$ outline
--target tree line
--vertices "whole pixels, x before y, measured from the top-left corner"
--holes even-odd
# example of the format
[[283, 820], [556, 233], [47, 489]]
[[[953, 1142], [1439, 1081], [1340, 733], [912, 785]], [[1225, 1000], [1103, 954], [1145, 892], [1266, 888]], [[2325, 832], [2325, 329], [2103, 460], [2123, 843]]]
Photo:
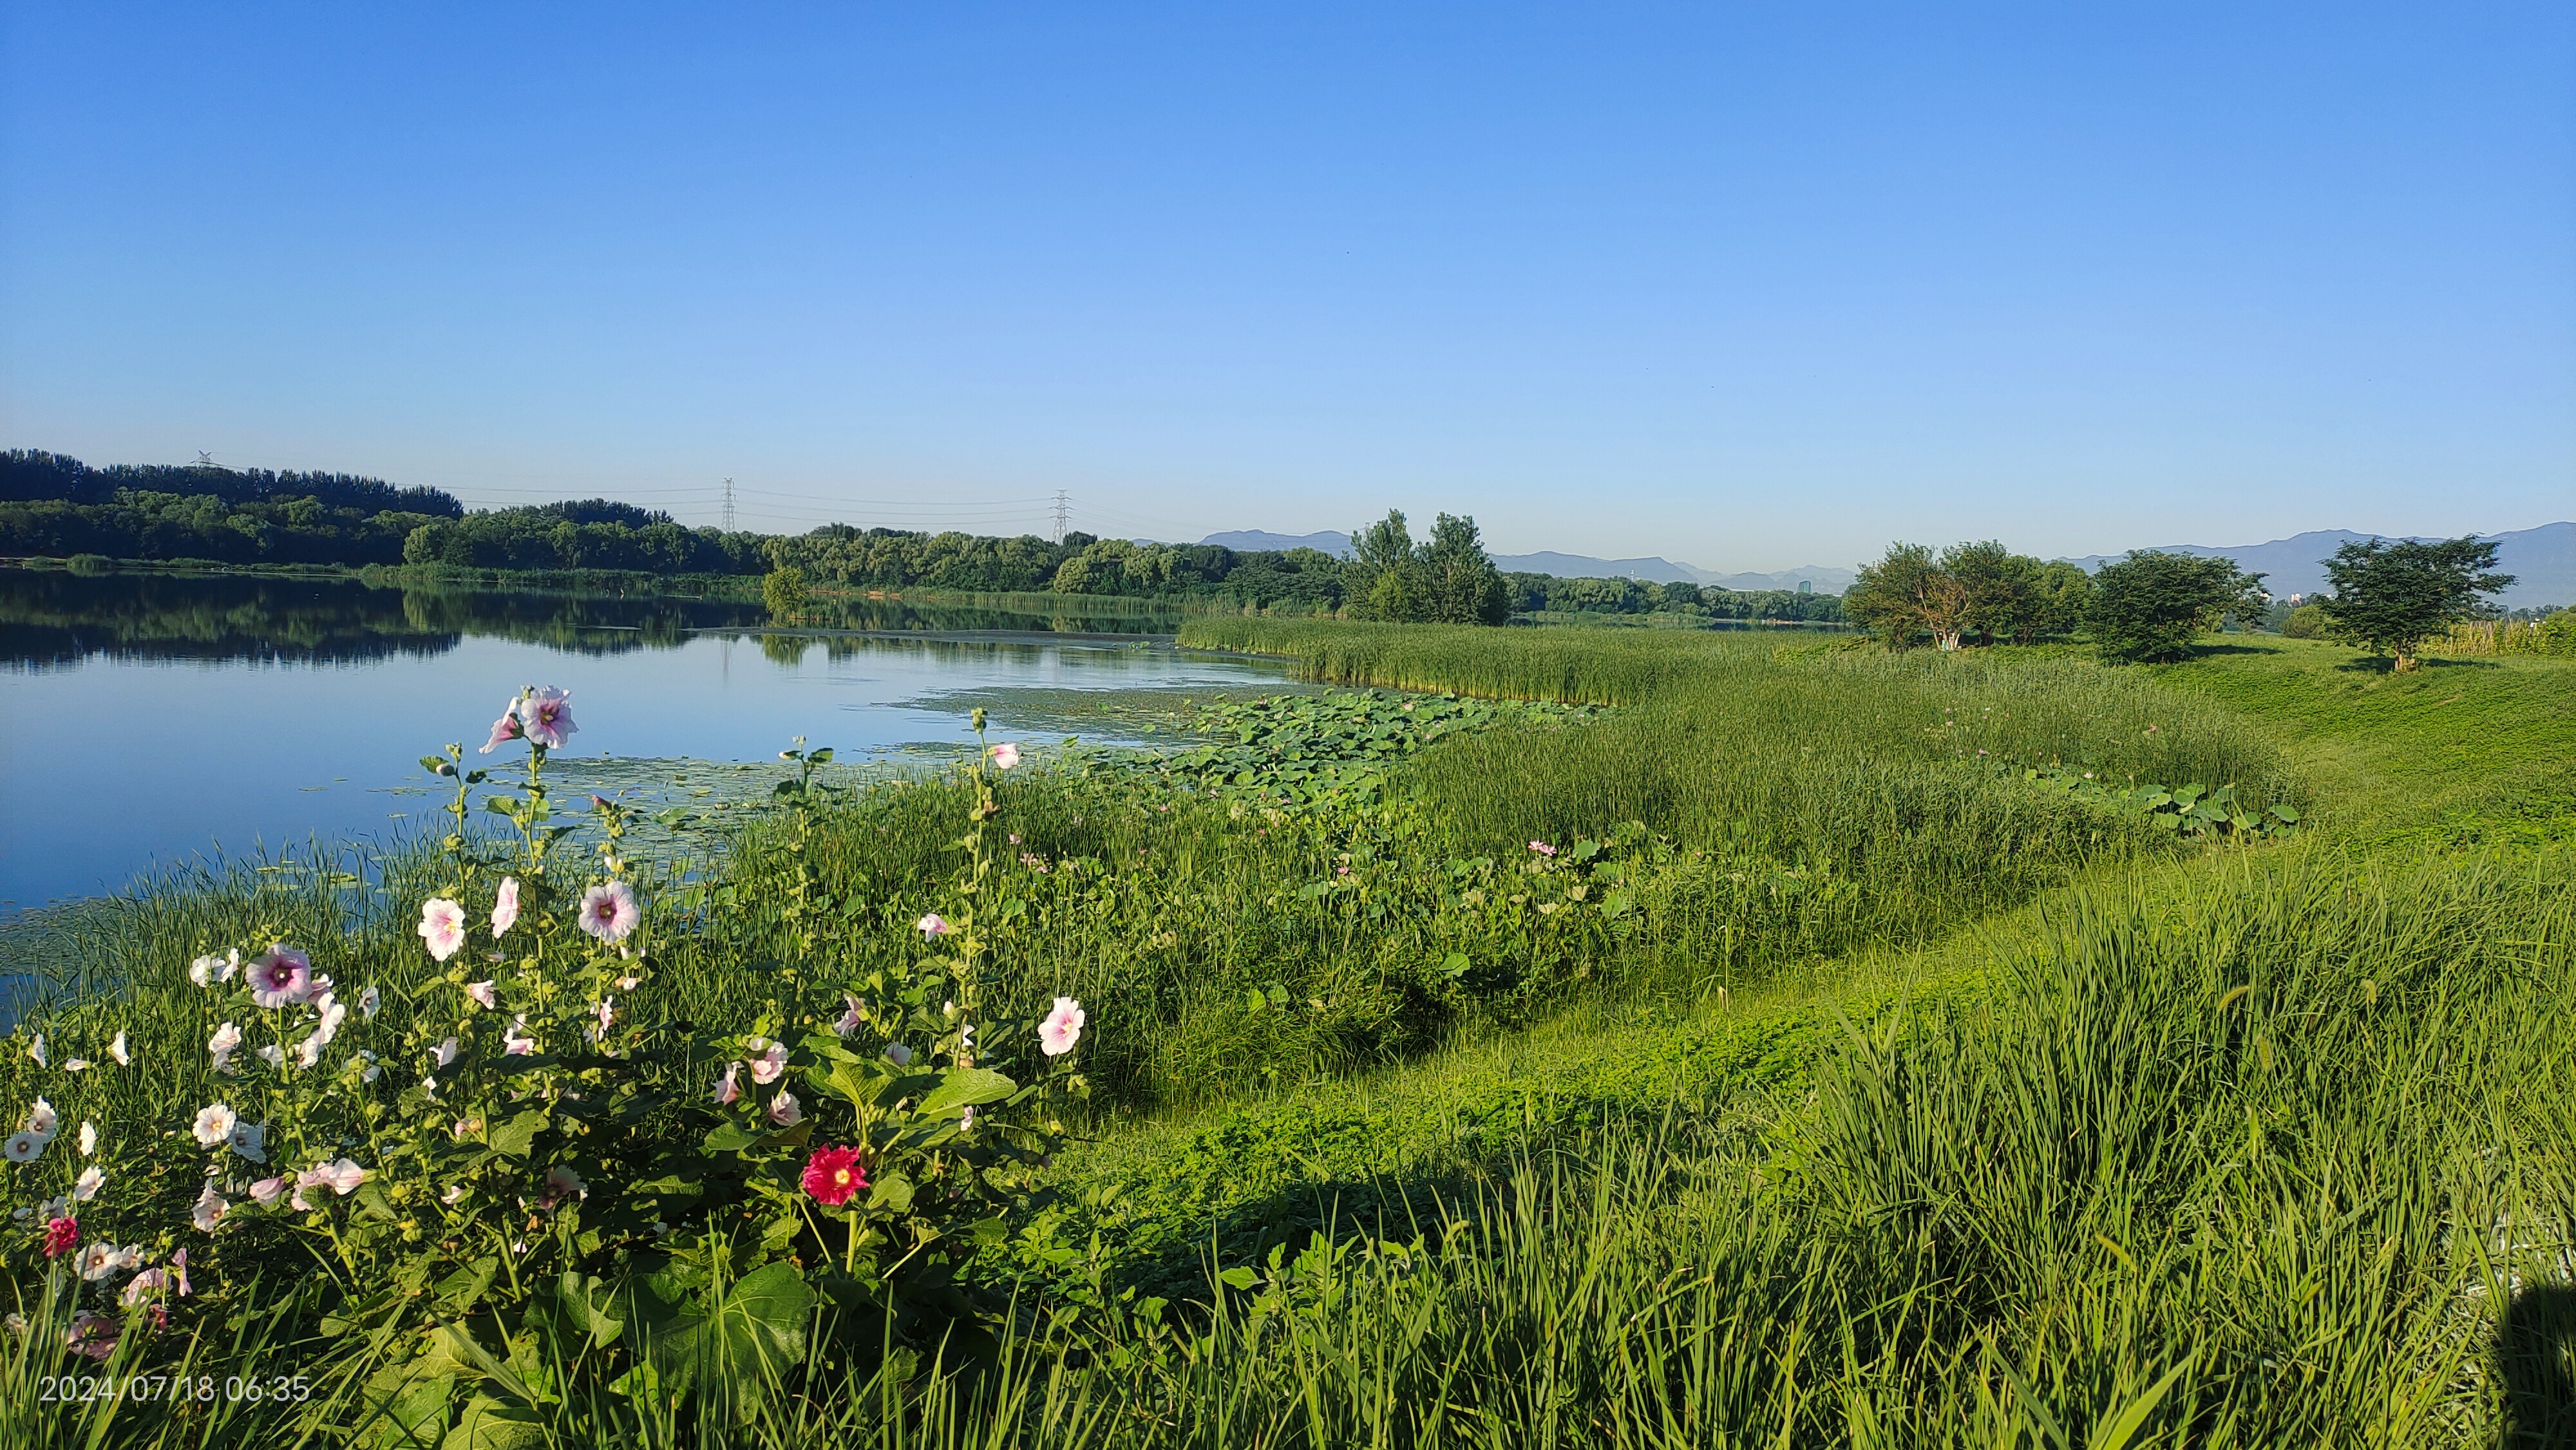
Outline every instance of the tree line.
[[1832, 596], [1736, 593], [1721, 589], [1498, 572], [1472, 518], [1441, 514], [1418, 542], [1400, 510], [1358, 531], [1350, 559], [1303, 548], [1264, 552], [1107, 539], [1076, 531], [1054, 540], [827, 525], [789, 537], [682, 525], [666, 513], [600, 498], [468, 512], [451, 494], [352, 475], [235, 470], [208, 465], [93, 468], [65, 455], [21, 450], [0, 454], [0, 556], [229, 564], [408, 565], [489, 571], [633, 571], [658, 575], [763, 576], [782, 571], [781, 598], [811, 585], [972, 593], [1053, 592], [1076, 595], [1216, 599], [1252, 609], [1328, 613], [1391, 621], [1498, 623], [1516, 613], [1569, 610], [1601, 613], [1676, 612], [1717, 618], [1838, 620]]
[[[2186, 657], [2195, 640], [2233, 620], [2246, 629], [2286, 622], [2256, 572], [2248, 574], [2228, 559], [2137, 550], [2089, 575], [2077, 565], [2015, 554], [1998, 541], [1955, 544], [1938, 551], [1902, 542], [1859, 570], [1842, 606], [1870, 635], [1893, 648], [1929, 646], [1945, 649], [2083, 635], [2108, 659], [2123, 662], [2169, 661]], [[2498, 546], [2471, 537], [2437, 542], [2372, 540], [2346, 542], [2325, 565], [2332, 593], [2286, 617], [2289, 632], [2333, 637], [2389, 659], [2397, 671], [2412, 670], [2423, 644], [2446, 635], [2452, 624], [2496, 617], [2501, 611], [2481, 597], [2510, 587], [2513, 576], [2494, 573]]]

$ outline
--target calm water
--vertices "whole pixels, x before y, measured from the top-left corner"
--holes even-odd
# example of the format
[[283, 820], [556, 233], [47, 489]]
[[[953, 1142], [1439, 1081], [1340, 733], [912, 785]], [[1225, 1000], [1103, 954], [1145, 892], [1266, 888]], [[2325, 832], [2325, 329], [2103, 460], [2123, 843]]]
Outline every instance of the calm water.
[[958, 748], [972, 703], [994, 706], [997, 738], [1116, 740], [1133, 734], [1120, 716], [1085, 707], [1114, 691], [1245, 692], [1282, 687], [1281, 672], [1251, 662], [1183, 655], [1149, 636], [1172, 622], [1150, 614], [1031, 617], [995, 610], [863, 605], [843, 622], [885, 635], [760, 633], [757, 607], [686, 601], [371, 589], [357, 583], [119, 575], [96, 578], [0, 568], [0, 911], [114, 889], [154, 863], [299, 845], [314, 833], [381, 838], [437, 808], [416, 759], [456, 740], [477, 747], [506, 699], [530, 682], [567, 687], [580, 730], [561, 754], [567, 781], [648, 774], [612, 761], [769, 761], [798, 734], [851, 758]]

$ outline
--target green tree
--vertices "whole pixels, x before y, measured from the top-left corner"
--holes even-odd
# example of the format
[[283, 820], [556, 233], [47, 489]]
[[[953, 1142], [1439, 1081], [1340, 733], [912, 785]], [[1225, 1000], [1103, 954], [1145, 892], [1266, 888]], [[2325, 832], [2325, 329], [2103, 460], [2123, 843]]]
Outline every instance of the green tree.
[[2322, 603], [2304, 603], [2292, 609], [2282, 624], [2280, 632], [2286, 638], [2313, 639], [2324, 637], [2328, 627]]
[[762, 592], [765, 605], [774, 619], [786, 620], [801, 616], [808, 607], [810, 596], [806, 575], [794, 565], [771, 569], [762, 579]]
[[2261, 588], [2262, 573], [2247, 574], [2230, 560], [2134, 550], [2122, 560], [2105, 566], [2096, 577], [2087, 624], [2104, 659], [2120, 662], [2170, 661], [2185, 658], [2198, 635], [2215, 629], [2228, 613], [2258, 614], [2270, 597]]
[[2036, 617], [2039, 635], [2069, 635], [2082, 628], [2090, 608], [2095, 586], [2093, 577], [2078, 565], [2060, 560], [2041, 565], [2036, 585], [2039, 601]]
[[1877, 562], [1862, 565], [1842, 600], [1845, 612], [1874, 638], [1892, 650], [1910, 647], [1928, 638], [1943, 650], [1956, 650], [1969, 621], [1969, 592], [1944, 569], [1927, 546], [1897, 543]]
[[1509, 616], [1509, 590], [1482, 546], [1479, 531], [1472, 517], [1441, 514], [1436, 516], [1432, 535], [1422, 548], [1416, 567], [1424, 578], [1425, 618], [1436, 622], [1499, 625]]
[[2406, 672], [2416, 668], [2416, 653], [2425, 641], [2445, 634], [2452, 623], [2493, 616], [2496, 610], [2477, 596], [2499, 592], [2513, 583], [2513, 576], [2494, 573], [2498, 545], [2471, 536], [2432, 543], [2376, 540], [2346, 542], [2325, 565], [2333, 593], [2320, 604], [2333, 636], [2360, 645], [2374, 656], [2392, 656], [2394, 672]]
[[1998, 635], [2026, 643], [2039, 633], [2040, 601], [2038, 583], [2041, 566], [2037, 559], [2015, 554], [1998, 541], [1955, 544], [1942, 552], [1938, 566], [1957, 586], [1964, 597], [1963, 627], [1976, 631], [1982, 644], [1992, 644]]

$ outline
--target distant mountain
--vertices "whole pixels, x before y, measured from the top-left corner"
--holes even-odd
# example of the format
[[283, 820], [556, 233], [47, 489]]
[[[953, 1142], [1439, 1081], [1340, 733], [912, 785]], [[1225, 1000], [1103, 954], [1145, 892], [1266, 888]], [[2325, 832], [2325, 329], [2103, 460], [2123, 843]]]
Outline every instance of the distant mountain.
[[[2498, 544], [2499, 571], [2516, 576], [2516, 583], [2496, 598], [2507, 608], [2576, 605], [2576, 522], [2564, 522], [2480, 537]], [[2334, 530], [2309, 532], [2261, 544], [2238, 546], [2169, 545], [2157, 551], [2204, 557], [2226, 557], [2245, 570], [2265, 573], [2265, 587], [2277, 598], [2326, 592], [2329, 584], [2322, 564], [2343, 542], [2390, 536]], [[2092, 571], [2120, 555], [2095, 555], [2069, 561]]]
[[1702, 582], [1704, 571], [1657, 557], [1630, 558], [1611, 560], [1544, 551], [1525, 555], [1492, 555], [1495, 566], [1503, 571], [1545, 574], [1563, 578], [1633, 578], [1649, 582]]

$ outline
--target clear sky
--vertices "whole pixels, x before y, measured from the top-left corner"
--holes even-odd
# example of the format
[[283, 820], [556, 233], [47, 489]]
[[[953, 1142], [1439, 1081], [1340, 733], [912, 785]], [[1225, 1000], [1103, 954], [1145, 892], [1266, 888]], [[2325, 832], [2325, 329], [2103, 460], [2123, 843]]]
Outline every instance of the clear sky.
[[745, 525], [798, 528], [823, 519], [1044, 532], [1046, 497], [1068, 490], [1076, 528], [1175, 539], [1226, 528], [1345, 529], [1389, 506], [1474, 513], [1496, 550], [1658, 555], [1725, 570], [1853, 563], [1891, 541], [1995, 536], [2045, 555], [2260, 540], [2325, 526], [2423, 535], [2510, 529], [2576, 516], [2576, 5], [1363, 5], [153, 6], [13, 0], [0, 8], [0, 441], [111, 462], [217, 461], [364, 472], [495, 503], [606, 493], [712, 522], [715, 480], [737, 480]]

